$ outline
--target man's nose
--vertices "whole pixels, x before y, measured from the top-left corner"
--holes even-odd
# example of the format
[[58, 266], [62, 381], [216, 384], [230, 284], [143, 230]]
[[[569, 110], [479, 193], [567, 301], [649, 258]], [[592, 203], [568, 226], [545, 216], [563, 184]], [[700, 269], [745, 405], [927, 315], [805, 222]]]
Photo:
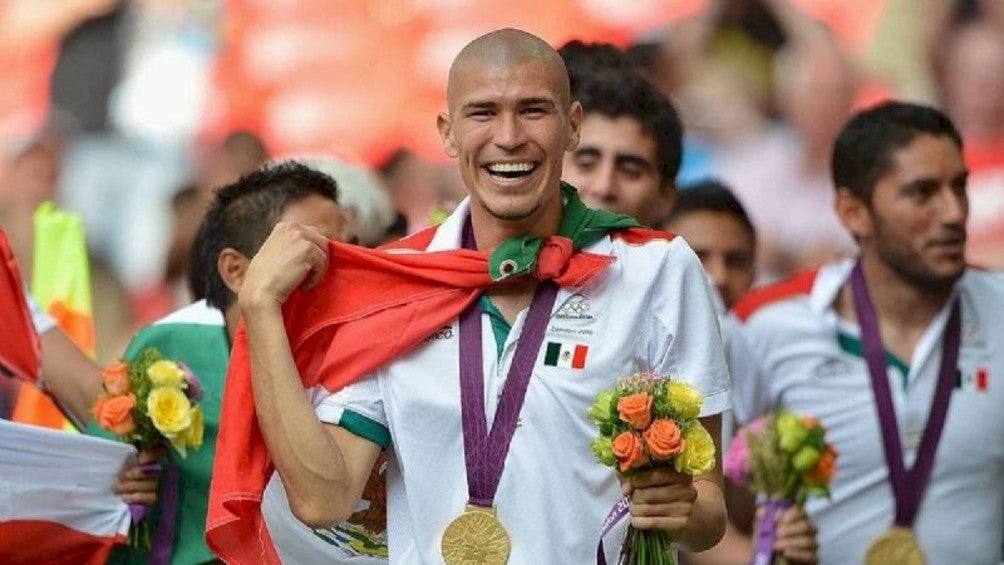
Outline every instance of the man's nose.
[[526, 140], [526, 134], [523, 125], [517, 116], [510, 114], [502, 114], [494, 133], [494, 143], [499, 147], [506, 150], [513, 150], [524, 144]]

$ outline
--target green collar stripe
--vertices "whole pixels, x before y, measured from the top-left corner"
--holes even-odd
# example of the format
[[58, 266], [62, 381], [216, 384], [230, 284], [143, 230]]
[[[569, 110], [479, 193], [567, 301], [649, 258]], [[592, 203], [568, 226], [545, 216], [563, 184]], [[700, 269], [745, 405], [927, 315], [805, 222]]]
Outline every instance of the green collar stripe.
[[[864, 358], [863, 346], [860, 340], [852, 336], [842, 333], [838, 333], [838, 341], [841, 348], [846, 353], [862, 358]], [[890, 352], [886, 350], [886, 362], [897, 370], [902, 375], [904, 389], [907, 383], [909, 372], [909, 368], [907, 364]]]

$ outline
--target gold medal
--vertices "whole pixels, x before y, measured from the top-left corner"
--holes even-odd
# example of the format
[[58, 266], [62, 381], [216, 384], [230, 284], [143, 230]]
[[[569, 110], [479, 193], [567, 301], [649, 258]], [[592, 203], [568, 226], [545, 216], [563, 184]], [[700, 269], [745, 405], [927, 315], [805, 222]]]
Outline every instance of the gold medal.
[[469, 505], [465, 512], [448, 525], [442, 536], [441, 549], [446, 565], [506, 565], [510, 551], [510, 542], [508, 534], [496, 516], [494, 508], [487, 508]]
[[898, 526], [893, 526], [877, 538], [870, 546], [866, 555], [866, 565], [925, 565], [925, 559], [914, 530]]

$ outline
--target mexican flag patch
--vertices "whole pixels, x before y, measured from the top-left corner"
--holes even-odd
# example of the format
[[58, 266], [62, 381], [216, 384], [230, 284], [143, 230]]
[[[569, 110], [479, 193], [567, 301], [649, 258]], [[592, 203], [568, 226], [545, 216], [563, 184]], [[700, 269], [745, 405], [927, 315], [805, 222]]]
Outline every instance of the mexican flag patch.
[[568, 344], [556, 342], [548, 342], [546, 348], [544, 359], [544, 365], [549, 366], [577, 369], [584, 369], [589, 346], [581, 344]]

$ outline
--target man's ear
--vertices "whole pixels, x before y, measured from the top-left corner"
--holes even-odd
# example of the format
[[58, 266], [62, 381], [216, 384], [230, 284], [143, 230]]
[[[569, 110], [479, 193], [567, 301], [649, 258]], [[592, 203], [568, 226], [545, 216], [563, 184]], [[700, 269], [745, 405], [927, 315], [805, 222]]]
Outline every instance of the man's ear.
[[218, 256], [217, 267], [218, 272], [225, 285], [234, 295], [238, 294], [242, 286], [250, 261], [244, 254], [232, 248], [229, 247], [222, 250]]
[[834, 206], [835, 211], [840, 221], [856, 240], [871, 236], [873, 228], [872, 218], [869, 205], [848, 188], [842, 187], [837, 189], [836, 198]]
[[565, 150], [568, 151], [573, 151], [578, 147], [580, 139], [583, 116], [583, 108], [579, 101], [573, 101], [570, 106], [569, 111], [569, 140]]
[[456, 158], [459, 153], [453, 134], [451, 118], [448, 112], [443, 112], [438, 115], [437, 120], [437, 128], [440, 134], [443, 144], [445, 153], [452, 158]]

